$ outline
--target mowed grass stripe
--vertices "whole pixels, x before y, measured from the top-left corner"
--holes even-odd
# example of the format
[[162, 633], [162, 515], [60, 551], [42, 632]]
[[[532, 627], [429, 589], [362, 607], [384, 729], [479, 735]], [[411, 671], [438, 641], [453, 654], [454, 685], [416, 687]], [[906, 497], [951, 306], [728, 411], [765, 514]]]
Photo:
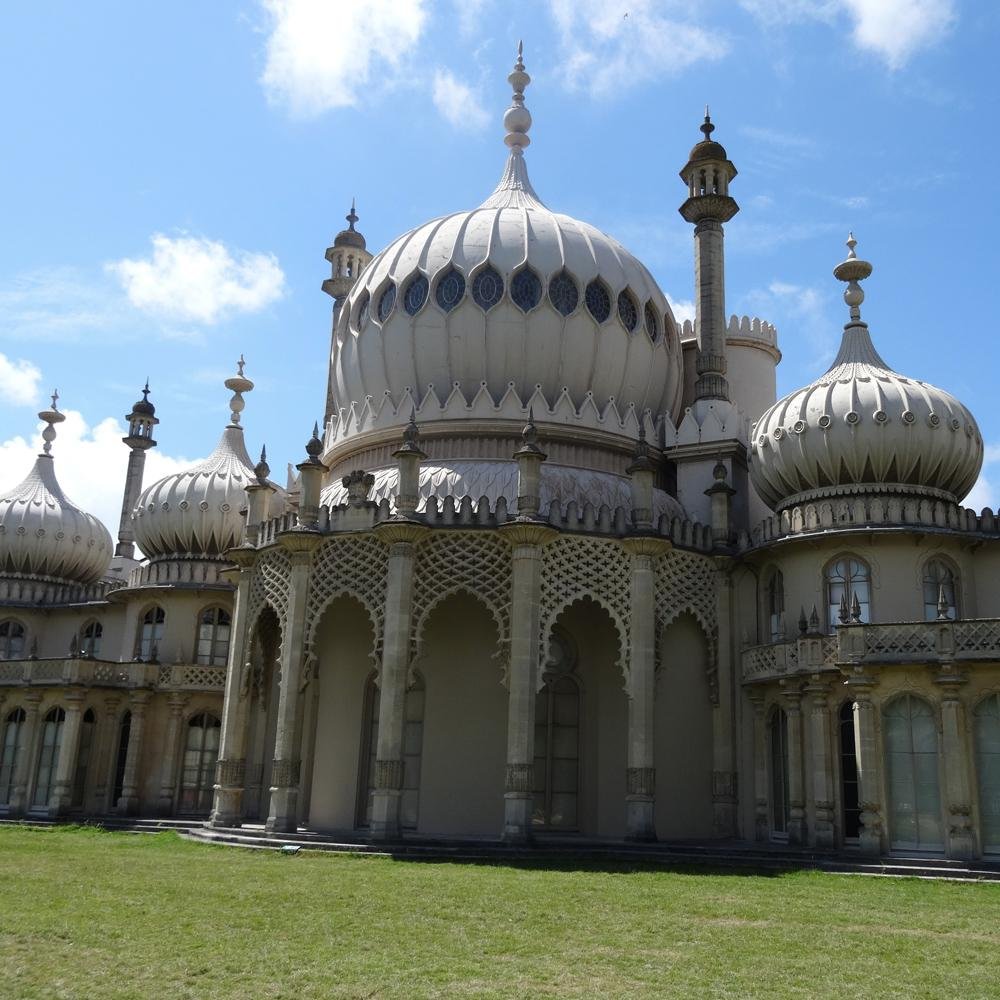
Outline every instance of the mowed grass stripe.
[[682, 873], [626, 866], [588, 869], [396, 861], [374, 857], [301, 853], [293, 857], [185, 842], [173, 833], [137, 836], [61, 826], [56, 829], [0, 828], [0, 996], [15, 998], [117, 998], [508, 997], [1000, 997], [1000, 886], [835, 876], [806, 872], [771, 877]]

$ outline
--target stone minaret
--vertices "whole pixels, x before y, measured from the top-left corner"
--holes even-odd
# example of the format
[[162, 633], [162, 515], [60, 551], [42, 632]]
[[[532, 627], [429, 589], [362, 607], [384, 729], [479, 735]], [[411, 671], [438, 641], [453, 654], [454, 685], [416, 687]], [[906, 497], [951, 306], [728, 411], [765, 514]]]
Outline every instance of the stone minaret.
[[696, 368], [695, 400], [729, 399], [725, 354], [726, 332], [723, 227], [740, 209], [728, 192], [730, 182], [738, 174], [723, 146], [710, 138], [714, 129], [707, 108], [702, 128], [705, 138], [694, 146], [680, 176], [688, 186], [688, 197], [679, 210], [685, 220], [695, 225], [696, 297], [696, 313], [695, 328], [699, 345]]
[[131, 516], [142, 488], [143, 474], [147, 450], [157, 445], [152, 436], [153, 427], [160, 422], [155, 416], [155, 407], [148, 400], [149, 391], [148, 379], [143, 390], [143, 398], [135, 403], [130, 414], [126, 416], [129, 426], [129, 434], [121, 440], [130, 448], [130, 452], [115, 556], [134, 560], [135, 545]]
[[[345, 220], [349, 223], [348, 228], [337, 234], [332, 246], [326, 250], [325, 256], [331, 265], [331, 277], [323, 281], [322, 290], [334, 298], [332, 325], [334, 333], [341, 308], [361, 272], [373, 257], [367, 250], [365, 238], [354, 228], [358, 218], [353, 199], [351, 209]], [[332, 368], [329, 378], [325, 411], [325, 421], [329, 421], [333, 406]], [[331, 358], [333, 347], [333, 332], [331, 338]]]

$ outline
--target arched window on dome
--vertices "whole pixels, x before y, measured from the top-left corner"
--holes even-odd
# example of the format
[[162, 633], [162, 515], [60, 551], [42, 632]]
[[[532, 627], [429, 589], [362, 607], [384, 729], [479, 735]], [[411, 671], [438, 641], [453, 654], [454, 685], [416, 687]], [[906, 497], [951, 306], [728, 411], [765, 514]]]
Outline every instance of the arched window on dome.
[[644, 324], [646, 332], [652, 342], [656, 344], [660, 335], [660, 329], [656, 311], [651, 300], [646, 302], [644, 309]]
[[370, 316], [370, 296], [367, 291], [363, 291], [360, 297], [356, 321], [356, 327], [359, 329], [366, 325]]
[[622, 324], [629, 333], [633, 333], [637, 327], [638, 323], [638, 310], [635, 299], [632, 294], [627, 288], [618, 293], [617, 306], [619, 318]]
[[502, 277], [493, 267], [488, 265], [477, 273], [473, 279], [472, 290], [473, 299], [485, 312], [500, 302], [504, 292], [504, 283]]
[[207, 813], [211, 807], [214, 783], [214, 778], [220, 743], [221, 723], [218, 717], [208, 712], [202, 712], [192, 717], [188, 723], [180, 780], [179, 812], [183, 814]]
[[103, 633], [103, 626], [101, 622], [94, 620], [89, 620], [84, 626], [80, 634], [80, 651], [84, 656], [96, 658], [100, 656]]
[[163, 608], [158, 606], [153, 606], [146, 611], [141, 620], [137, 642], [137, 658], [144, 661], [155, 660], [159, 654], [159, 646], [163, 637], [165, 622], [165, 612]]
[[437, 303], [442, 310], [449, 312], [458, 305], [465, 293], [465, 280], [462, 274], [454, 267], [450, 267], [437, 282], [435, 296]]
[[790, 815], [789, 794], [789, 759], [787, 721], [787, 714], [779, 707], [775, 707], [771, 713], [768, 727], [770, 766], [770, 784], [771, 834], [774, 839], [787, 840]]
[[511, 282], [511, 297], [514, 302], [525, 314], [537, 306], [541, 299], [542, 287], [539, 277], [530, 267], [525, 267], [514, 276]]
[[11, 799], [18, 762], [24, 752], [24, 730], [26, 714], [23, 708], [17, 708], [7, 714], [0, 744], [0, 806], [8, 806]]
[[587, 286], [585, 292], [585, 300], [588, 311], [598, 323], [604, 323], [611, 315], [611, 299], [607, 288], [600, 279], [594, 279]]
[[871, 573], [868, 565], [863, 561], [851, 556], [841, 556], [826, 566], [825, 581], [828, 611], [828, 625], [831, 630], [838, 624], [849, 624], [853, 622], [870, 623], [870, 610]]
[[579, 301], [579, 292], [576, 282], [568, 272], [562, 271], [552, 277], [549, 283], [548, 295], [553, 306], [562, 316], [568, 316], [576, 309]]
[[0, 659], [7, 660], [20, 658], [24, 655], [26, 635], [24, 626], [15, 619], [7, 619], [0, 622]]
[[945, 611], [947, 618], [954, 620], [958, 617], [957, 595], [958, 587], [957, 574], [948, 562], [939, 558], [931, 558], [924, 564], [923, 577], [923, 592], [924, 614], [926, 621], [937, 620], [941, 611]]
[[384, 323], [391, 313], [395, 303], [396, 297], [396, 286], [390, 282], [388, 287], [383, 291], [379, 299], [377, 310], [378, 318], [380, 323]]
[[47, 806], [51, 795], [61, 744], [65, 719], [65, 710], [57, 707], [51, 709], [44, 717], [32, 799], [32, 808], [41, 809]]
[[765, 591], [767, 631], [768, 641], [772, 643], [784, 641], [786, 634], [785, 611], [785, 598], [783, 576], [780, 570], [774, 569], [768, 578]]
[[428, 294], [428, 280], [422, 273], [418, 273], [412, 277], [407, 285], [404, 295], [404, 308], [407, 313], [412, 316], [418, 313], [426, 301]]
[[224, 666], [227, 662], [231, 631], [231, 617], [229, 612], [221, 607], [212, 607], [203, 610], [199, 615], [196, 642], [196, 660], [197, 664]]

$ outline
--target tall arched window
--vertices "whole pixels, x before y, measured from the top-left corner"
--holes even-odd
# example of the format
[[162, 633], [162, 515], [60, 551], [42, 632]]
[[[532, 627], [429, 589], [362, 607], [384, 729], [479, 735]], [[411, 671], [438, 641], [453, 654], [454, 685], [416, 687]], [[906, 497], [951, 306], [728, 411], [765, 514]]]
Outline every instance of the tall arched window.
[[768, 581], [766, 593], [768, 633], [769, 641], [773, 643], [783, 641], [786, 635], [785, 628], [785, 605], [783, 575], [779, 570], [773, 570]]
[[81, 652], [85, 655], [91, 657], [99, 657], [100, 653], [103, 634], [103, 625], [99, 622], [95, 620], [86, 623], [81, 633]]
[[546, 674], [543, 689], [536, 695], [533, 826], [546, 829], [575, 830], [579, 826], [578, 809], [580, 756], [580, 690], [576, 678], [567, 672]]
[[65, 713], [62, 708], [53, 708], [46, 715], [43, 722], [41, 744], [36, 771], [34, 793], [32, 799], [32, 808], [43, 808], [47, 806], [51, 795], [61, 744]]
[[776, 707], [772, 710], [768, 728], [770, 749], [770, 782], [771, 834], [777, 839], [787, 839], [790, 815], [789, 794], [787, 717], [781, 708]]
[[839, 713], [839, 745], [841, 793], [841, 809], [844, 840], [853, 842], [858, 840], [860, 833], [860, 819], [859, 788], [855, 736], [854, 704], [848, 700], [841, 705]]
[[138, 658], [145, 661], [158, 657], [160, 644], [163, 636], [165, 621], [165, 610], [157, 605], [146, 611], [141, 622], [137, 646]]
[[870, 569], [865, 562], [850, 556], [844, 556], [829, 564], [826, 571], [826, 586], [828, 610], [828, 624], [831, 630], [838, 624], [845, 624], [856, 620], [865, 623], [870, 622], [870, 600], [871, 578]]
[[231, 630], [231, 617], [228, 611], [220, 607], [212, 607], [202, 611], [199, 617], [196, 658], [196, 663], [225, 666], [227, 661]]
[[131, 720], [131, 711], [126, 711], [120, 719], [115, 766], [114, 782], [112, 788], [111, 808], [117, 808], [118, 803], [122, 796], [124, 788], [124, 779], [130, 738]]
[[889, 806], [889, 836], [892, 849], [940, 851], [943, 847], [943, 837], [938, 766], [938, 741], [937, 728], [931, 707], [924, 701], [911, 695], [905, 695], [894, 700], [884, 709], [884, 726]]
[[979, 703], [974, 713], [976, 760], [979, 790], [979, 808], [981, 823], [981, 838], [982, 848], [985, 853], [1000, 854], [1000, 695], [994, 694]]
[[17, 708], [6, 715], [0, 748], [0, 805], [4, 806], [9, 805], [18, 761], [24, 751], [23, 746], [24, 726], [26, 715], [23, 709]]
[[[401, 826], [405, 829], [416, 829], [419, 816], [419, 796], [424, 715], [426, 692], [423, 676], [416, 674], [414, 683], [406, 692], [404, 708], [405, 718], [403, 753], [404, 768], [401, 804]], [[375, 675], [371, 673], [366, 682], [363, 710], [363, 739], [356, 821], [358, 826], [370, 827], [373, 801], [379, 725], [379, 690], [375, 683]]]
[[211, 808], [215, 770], [218, 757], [221, 723], [217, 717], [209, 713], [201, 713], [192, 717], [188, 725], [181, 777], [181, 789], [179, 811], [183, 813], [206, 813]]
[[958, 618], [956, 575], [948, 563], [940, 559], [930, 559], [924, 564], [923, 583], [923, 599], [925, 621], [933, 621], [939, 618], [939, 605], [943, 597], [947, 618], [952, 619]]
[[96, 717], [93, 709], [87, 709], [82, 718], [77, 756], [76, 770], [74, 776], [71, 803], [72, 808], [84, 808], [93, 746], [96, 723]]
[[18, 659], [23, 656], [25, 645], [25, 629], [21, 623], [13, 619], [8, 619], [0, 622], [0, 659]]

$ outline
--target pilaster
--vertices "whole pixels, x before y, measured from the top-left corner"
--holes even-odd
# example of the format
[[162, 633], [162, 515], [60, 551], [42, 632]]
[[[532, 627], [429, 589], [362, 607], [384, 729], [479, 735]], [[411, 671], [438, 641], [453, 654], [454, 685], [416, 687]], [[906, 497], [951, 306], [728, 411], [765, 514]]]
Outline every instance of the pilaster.
[[792, 686], [783, 691], [787, 723], [789, 810], [788, 836], [790, 844], [801, 845], [807, 842], [807, 827], [805, 813], [805, 798], [803, 748], [802, 692], [800, 688]]
[[28, 808], [32, 764], [36, 761], [39, 714], [41, 699], [41, 692], [29, 692], [24, 697], [25, 718], [21, 735], [22, 747], [17, 759], [8, 814], [12, 816], [23, 816]]
[[131, 720], [122, 787], [122, 793], [117, 805], [118, 812], [127, 815], [137, 815], [141, 807], [140, 792], [140, 767], [144, 736], [145, 719], [150, 693], [142, 690], [132, 693], [130, 701]]
[[48, 805], [48, 814], [50, 818], [61, 818], [67, 815], [71, 805], [73, 779], [75, 771], [80, 740], [82, 711], [84, 692], [80, 690], [70, 690], [65, 696], [65, 718], [56, 766], [53, 786]]
[[754, 836], [756, 841], [765, 842], [769, 840], [767, 746], [767, 731], [765, 713], [765, 694], [762, 688], [752, 688], [747, 692], [753, 712], [754, 807]]
[[189, 696], [179, 692], [172, 692], [168, 697], [168, 720], [161, 767], [161, 781], [158, 804], [158, 811], [161, 816], [169, 816], [173, 814], [178, 759], [180, 752], [178, 741], [180, 735], [182, 715]]
[[714, 645], [715, 665], [715, 678], [712, 719], [713, 731], [713, 798], [714, 830], [716, 837], [728, 839], [737, 836], [738, 775], [735, 764], [734, 736], [736, 729], [734, 695], [732, 635], [731, 559], [719, 556], [715, 561], [715, 579], [718, 634]]
[[834, 776], [831, 752], [831, 738], [829, 696], [829, 685], [817, 675], [813, 676], [804, 689], [808, 697], [811, 755], [812, 781], [815, 813], [813, 827], [814, 844], [819, 847], [830, 848], [835, 846], [834, 807]]
[[952, 859], [968, 861], [977, 857], [976, 838], [972, 823], [969, 765], [967, 751], [965, 710], [960, 697], [960, 691], [968, 678], [954, 670], [954, 664], [947, 664], [935, 681], [942, 689], [941, 713], [944, 786], [948, 825], [947, 856]]
[[858, 774], [861, 831], [859, 837], [859, 847], [863, 853], [874, 856], [881, 854], [883, 849], [884, 825], [882, 798], [882, 782], [876, 720], [876, 709], [872, 700], [872, 693], [876, 679], [859, 671], [849, 676], [846, 683], [854, 698], [855, 744]]

